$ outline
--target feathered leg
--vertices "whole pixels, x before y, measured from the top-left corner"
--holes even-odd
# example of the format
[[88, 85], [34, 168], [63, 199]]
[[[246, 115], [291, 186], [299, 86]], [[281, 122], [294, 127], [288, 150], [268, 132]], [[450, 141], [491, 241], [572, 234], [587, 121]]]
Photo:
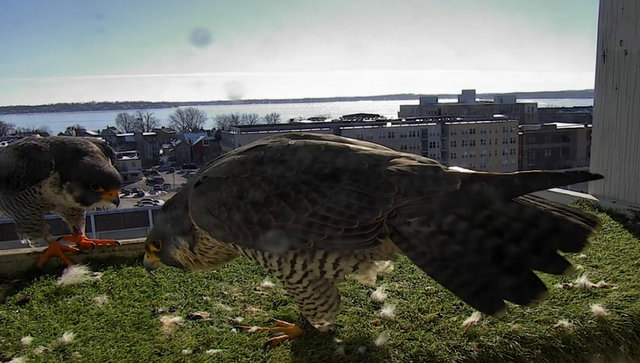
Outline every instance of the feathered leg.
[[[324, 278], [313, 278], [303, 275], [300, 279], [295, 281], [291, 280], [284, 282], [284, 287], [295, 299], [301, 316], [309, 322], [314, 329], [323, 332], [332, 332], [337, 326], [334, 322], [339, 310], [340, 302], [340, 298], [339, 291], [333, 282]], [[286, 340], [291, 340], [305, 335], [307, 332], [304, 328], [300, 327], [295, 324], [280, 320], [275, 320], [276, 327], [255, 327], [241, 326], [242, 330], [253, 332], [263, 332], [280, 333], [280, 335], [270, 338], [265, 342], [265, 346], [272, 347]]]

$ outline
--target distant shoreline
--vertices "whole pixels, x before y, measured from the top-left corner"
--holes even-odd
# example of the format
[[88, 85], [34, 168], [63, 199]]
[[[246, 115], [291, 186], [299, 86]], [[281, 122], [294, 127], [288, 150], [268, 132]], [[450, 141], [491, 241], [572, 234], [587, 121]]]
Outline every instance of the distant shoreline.
[[[107, 111], [120, 110], [137, 110], [167, 108], [187, 106], [226, 105], [261, 104], [311, 103], [371, 101], [414, 100], [429, 94], [400, 94], [369, 96], [300, 98], [288, 99], [259, 99], [237, 100], [201, 101], [181, 102], [160, 102], [138, 101], [108, 102], [62, 103], [39, 105], [30, 105], [0, 106], [0, 114], [15, 114], [38, 113], [65, 112]], [[555, 98], [580, 99], [589, 99], [594, 97], [594, 89], [584, 90], [547, 91], [531, 92], [491, 93], [479, 93], [476, 97], [481, 99], [492, 98], [497, 95], [515, 95], [517, 99], [551, 99]], [[441, 98], [455, 98], [459, 94], [435, 94]]]

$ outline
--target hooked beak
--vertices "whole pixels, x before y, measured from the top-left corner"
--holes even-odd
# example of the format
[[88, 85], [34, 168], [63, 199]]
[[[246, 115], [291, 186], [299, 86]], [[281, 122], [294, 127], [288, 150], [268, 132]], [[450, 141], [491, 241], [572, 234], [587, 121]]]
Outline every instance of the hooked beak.
[[101, 199], [111, 203], [115, 205], [116, 207], [119, 206], [120, 202], [119, 193], [119, 189], [114, 189], [110, 190], [101, 190]]
[[155, 270], [161, 266], [163, 265], [159, 258], [157, 257], [153, 254], [149, 252], [146, 252], [144, 256], [143, 264], [147, 272], [152, 275], [155, 275]]

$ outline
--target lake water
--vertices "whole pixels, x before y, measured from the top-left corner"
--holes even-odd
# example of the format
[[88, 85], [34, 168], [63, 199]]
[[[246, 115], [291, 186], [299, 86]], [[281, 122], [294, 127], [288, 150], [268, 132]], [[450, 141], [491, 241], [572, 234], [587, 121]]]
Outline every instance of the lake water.
[[[196, 106], [206, 112], [210, 117], [205, 125], [205, 129], [209, 129], [215, 126], [215, 115], [234, 113], [255, 113], [262, 116], [272, 112], [280, 113], [282, 122], [291, 119], [306, 118], [316, 116], [325, 116], [331, 118], [337, 118], [343, 115], [355, 113], [370, 113], [379, 114], [389, 118], [397, 118], [397, 113], [400, 105], [413, 104], [418, 104], [418, 100], [395, 100], [393, 101], [358, 101], [336, 102], [300, 103], [229, 105], [210, 105]], [[31, 128], [46, 126], [55, 134], [64, 131], [66, 127], [78, 124], [89, 130], [98, 130], [114, 125], [115, 116], [122, 111], [132, 113], [136, 110], [116, 110], [114, 111], [70, 112], [20, 114], [0, 114], [0, 121], [11, 123], [18, 127], [26, 127]], [[550, 107], [593, 106], [593, 99], [519, 99], [518, 102], [537, 102], [539, 108]], [[160, 121], [161, 125], [167, 125], [169, 116], [176, 108], [163, 108], [159, 109], [139, 110], [152, 112]], [[454, 99], [441, 99], [441, 102], [454, 102]]]

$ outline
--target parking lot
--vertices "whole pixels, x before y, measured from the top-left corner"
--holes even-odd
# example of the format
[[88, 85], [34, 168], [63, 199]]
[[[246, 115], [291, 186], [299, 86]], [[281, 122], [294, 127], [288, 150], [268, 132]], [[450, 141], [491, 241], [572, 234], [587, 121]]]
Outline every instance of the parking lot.
[[119, 208], [123, 209], [134, 208], [139, 208], [159, 206], [172, 197], [179, 190], [181, 186], [187, 182], [189, 176], [194, 174], [196, 171], [177, 170], [173, 173], [167, 172], [158, 172], [145, 177], [140, 181], [123, 185], [120, 196], [121, 202]]

